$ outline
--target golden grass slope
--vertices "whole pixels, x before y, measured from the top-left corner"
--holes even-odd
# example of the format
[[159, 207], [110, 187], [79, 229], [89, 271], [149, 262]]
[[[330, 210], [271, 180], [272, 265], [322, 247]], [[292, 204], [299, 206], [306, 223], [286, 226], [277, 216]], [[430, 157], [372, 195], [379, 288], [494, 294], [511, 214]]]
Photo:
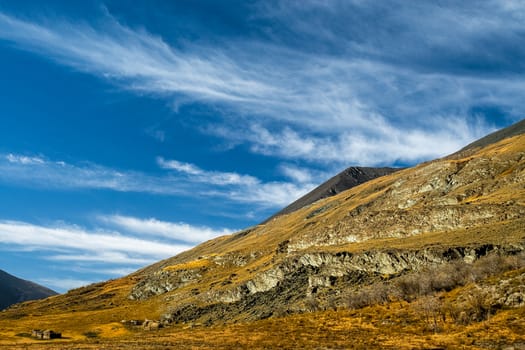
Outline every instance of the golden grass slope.
[[[323, 344], [333, 347], [376, 348], [483, 348], [483, 340], [495, 346], [494, 339], [501, 338], [501, 344], [524, 342], [524, 308], [502, 310], [489, 321], [463, 326], [448, 320], [443, 321], [443, 331], [438, 334], [426, 330], [425, 323], [416, 307], [399, 301], [357, 310], [340, 310], [301, 314], [246, 323], [232, 315], [230, 321], [240, 324], [224, 324], [211, 327], [178, 325], [156, 332], [146, 332], [125, 326], [119, 321], [134, 319], [158, 319], [166, 310], [187, 303], [206, 305], [207, 295], [241, 286], [293, 256], [314, 252], [362, 252], [394, 249], [415, 251], [435, 247], [463, 247], [490, 244], [502, 246], [521, 245], [525, 242], [525, 135], [518, 135], [469, 153], [468, 156], [435, 160], [369, 182], [253, 228], [206, 242], [186, 252], [143, 269], [123, 278], [81, 288], [41, 301], [23, 303], [0, 314], [0, 344], [9, 349], [19, 345], [38, 349], [43, 343], [22, 336], [34, 328], [48, 328], [63, 332], [67, 339], [52, 341], [57, 348], [124, 348], [128, 346], [147, 349], [173, 347], [232, 348], [299, 347], [314, 348]], [[150, 296], [141, 300], [130, 300], [129, 296], [137, 285], [153, 276], [174, 278], [183, 273], [191, 281], [163, 294]], [[454, 302], [460, 289], [441, 294], [440, 298]]]
[[[111, 329], [112, 324], [101, 326], [93, 329], [102, 331], [99, 337], [91, 338], [74, 337], [70, 339], [48, 341], [50, 342], [34, 341], [21, 337], [15, 342], [10, 339], [0, 340], [0, 349], [175, 349], [316, 349], [321, 348], [344, 349], [470, 349], [505, 348], [505, 344], [517, 344], [515, 349], [525, 342], [525, 308], [504, 310], [498, 313], [489, 320], [466, 326], [457, 325], [450, 318], [439, 322], [442, 329], [438, 332], [429, 330], [424, 316], [420, 311], [417, 303], [396, 302], [385, 305], [378, 305], [357, 310], [328, 311], [294, 315], [283, 318], [273, 318], [247, 323], [220, 325], [211, 327], [180, 325], [153, 332], [130, 330], [115, 337], [108, 337], [104, 330]], [[458, 290], [451, 293], [446, 293], [441, 296], [444, 300], [451, 300], [462, 291]]]

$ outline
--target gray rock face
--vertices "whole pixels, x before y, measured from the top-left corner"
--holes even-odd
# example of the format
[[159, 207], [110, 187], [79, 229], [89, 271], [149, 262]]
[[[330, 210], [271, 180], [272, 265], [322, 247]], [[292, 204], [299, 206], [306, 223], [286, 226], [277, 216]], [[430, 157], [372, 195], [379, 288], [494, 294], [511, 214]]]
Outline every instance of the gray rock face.
[[[407, 176], [401, 176], [396, 180], [375, 188], [375, 196], [368, 201], [344, 213], [341, 210], [336, 219], [326, 219], [324, 214], [315, 208], [306, 218], [305, 228], [310, 223], [312, 228], [307, 228], [300, 234], [291, 239], [287, 247], [289, 252], [301, 250], [312, 246], [335, 245], [381, 238], [400, 238], [424, 233], [482, 226], [492, 223], [521, 218], [525, 216], [525, 205], [519, 199], [505, 202], [491, 201], [477, 201], [478, 198], [494, 196], [514, 190], [519, 191], [519, 184], [525, 183], [525, 152], [518, 152], [512, 155], [496, 155], [453, 162], [433, 162], [419, 166]], [[333, 213], [339, 210], [337, 206], [328, 210]], [[351, 195], [342, 201], [352, 200]]]
[[129, 299], [134, 300], [144, 300], [156, 295], [164, 294], [178, 288], [189, 284], [197, 280], [201, 277], [202, 270], [184, 270], [182, 271], [159, 271], [143, 279], [134, 286], [129, 296]]
[[489, 287], [487, 290], [492, 299], [492, 303], [496, 305], [500, 305], [508, 307], [521, 307], [525, 306], [525, 272], [515, 277], [510, 278], [501, 280], [497, 285]]
[[[386, 210], [376, 211], [370, 210], [367, 215], [359, 215], [358, 210], [350, 212], [346, 218], [332, 225], [324, 227], [323, 231], [317, 230], [306, 233], [301, 237], [291, 241], [287, 248], [291, 252], [314, 246], [343, 244], [353, 242], [362, 242], [370, 239], [391, 237], [398, 238], [416, 235], [425, 232], [434, 232], [481, 226], [496, 221], [509, 220], [525, 216], [525, 206], [517, 204], [485, 204], [483, 205], [459, 206], [445, 205], [433, 207], [431, 210], [427, 209], [418, 210], [416, 215], [412, 212], [404, 210]], [[377, 232], [377, 238], [372, 232]]]
[[[204, 318], [211, 322], [236, 316], [248, 320], [263, 318], [272, 315], [276, 312], [304, 312], [309, 310], [304, 301], [315, 294], [316, 298], [323, 299], [335, 289], [339, 295], [354, 290], [361, 286], [392, 279], [408, 273], [420, 271], [426, 268], [435, 267], [447, 262], [460, 261], [471, 263], [484, 256], [496, 251], [502, 254], [513, 254], [525, 250], [525, 244], [517, 246], [502, 246], [486, 245], [443, 249], [405, 250], [393, 250], [372, 251], [355, 254], [346, 252], [334, 253], [311, 253], [290, 255], [273, 267], [256, 275], [253, 279], [227, 290], [212, 290], [199, 296], [199, 305], [206, 306], [186, 305], [175, 310], [171, 317], [176, 321], [193, 321]], [[493, 293], [506, 305], [525, 303], [523, 296], [523, 284], [513, 280], [498, 287]], [[514, 285], [509, 289], [507, 285]]]
[[142, 325], [143, 329], [148, 331], [157, 330], [163, 327], [162, 323], [158, 322], [160, 321], [150, 320], [146, 319]]
[[246, 283], [246, 287], [251, 294], [268, 291], [276, 287], [278, 283], [282, 281], [285, 277], [284, 269], [277, 267], [279, 268], [273, 268], [269, 270], [259, 274], [253, 279]]
[[[467, 248], [461, 247], [445, 250], [433, 249], [427, 249], [415, 251], [409, 250], [390, 250], [372, 251], [356, 254], [345, 252], [335, 253], [309, 253], [288, 257], [279, 265], [258, 275], [246, 284], [247, 291], [251, 294], [269, 291], [287, 280], [289, 276], [293, 275], [299, 271], [307, 271], [308, 283], [309, 288], [333, 286], [338, 280], [349, 279], [356, 275], [365, 276], [371, 279], [381, 276], [396, 276], [408, 271], [418, 271], [424, 268], [437, 265], [455, 260], [462, 260], [470, 263], [492, 251], [499, 250], [506, 248], [489, 245]], [[512, 250], [523, 250], [525, 247], [517, 247], [513, 246]]]

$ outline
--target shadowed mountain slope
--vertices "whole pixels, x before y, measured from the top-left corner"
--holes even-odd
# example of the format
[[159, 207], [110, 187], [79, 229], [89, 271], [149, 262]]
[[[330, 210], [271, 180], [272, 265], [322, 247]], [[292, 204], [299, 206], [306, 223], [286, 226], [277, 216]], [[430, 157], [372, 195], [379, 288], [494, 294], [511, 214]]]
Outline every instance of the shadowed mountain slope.
[[397, 168], [383, 167], [382, 168], [360, 167], [349, 167], [297, 200], [292, 203], [265, 221], [268, 221], [278, 216], [291, 213], [299, 209], [309, 205], [321, 199], [333, 196], [339, 193], [378, 177], [390, 174], [401, 169]]
[[0, 310], [17, 303], [30, 300], [43, 299], [57, 294], [56, 292], [35, 283], [18, 278], [9, 274], [4, 271], [0, 270]]

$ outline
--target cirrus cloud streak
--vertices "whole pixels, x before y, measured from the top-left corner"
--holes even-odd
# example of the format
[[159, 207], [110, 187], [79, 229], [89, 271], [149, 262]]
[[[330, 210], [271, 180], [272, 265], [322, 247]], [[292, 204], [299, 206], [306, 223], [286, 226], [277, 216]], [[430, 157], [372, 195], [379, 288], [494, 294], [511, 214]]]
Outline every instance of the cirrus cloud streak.
[[[288, 159], [296, 159], [323, 164], [387, 165], [395, 162], [412, 163], [443, 155], [481, 136], [494, 128], [484, 115], [483, 108], [497, 108], [511, 120], [518, 120], [525, 111], [520, 101], [525, 89], [520, 68], [511, 66], [501, 54], [486, 55], [480, 32], [491, 43], [499, 45], [504, 53], [519, 58], [525, 55], [522, 49], [511, 50], [510, 44], [522, 35], [515, 15], [507, 19], [510, 9], [489, 1], [480, 6], [488, 11], [475, 11], [472, 20], [464, 21], [469, 11], [458, 5], [440, 7], [424, 1], [414, 8], [401, 2], [393, 6], [334, 1], [322, 5], [316, 1], [307, 1], [299, 7], [293, 3], [279, 3], [274, 6], [256, 5], [253, 17], [272, 21], [277, 38], [245, 41], [222, 41], [221, 45], [177, 43], [171, 45], [162, 37], [143, 29], [134, 29], [122, 24], [109, 15], [97, 24], [59, 20], [28, 21], [0, 13], [0, 37], [20, 48], [38, 53], [64, 65], [107, 79], [124, 89], [161, 96], [178, 106], [187, 102], [197, 102], [217, 110], [215, 121], [201, 129], [225, 138], [225, 142], [248, 143], [252, 152]], [[378, 31], [368, 31], [362, 22], [386, 13], [385, 23], [378, 23]], [[330, 151], [349, 145], [360, 152], [339, 152], [342, 156], [330, 158]], [[449, 37], [461, 39], [444, 42], [439, 27], [448, 22]], [[469, 57], [478, 57], [485, 69], [474, 69]], [[423, 44], [400, 50], [396, 45], [401, 46], [412, 40]], [[389, 27], [400, 28], [398, 37], [389, 33]], [[290, 24], [291, 31], [278, 30], [285, 22]], [[433, 13], [424, 20], [413, 13]], [[284, 45], [293, 41], [315, 46]], [[312, 31], [311, 19], [319, 30]], [[339, 28], [338, 23], [351, 23]], [[496, 14], [490, 19], [485, 13]]]
[[[76, 225], [66, 224], [62, 222], [48, 225], [43, 225], [20, 221], [0, 219], [0, 246], [7, 251], [17, 251], [19, 255], [27, 254], [31, 255], [37, 252], [42, 259], [60, 264], [67, 262], [68, 266], [66, 270], [73, 274], [97, 269], [100, 276], [116, 277], [124, 273], [128, 273], [142, 266], [173, 256], [202, 242], [222, 235], [231, 234], [233, 230], [223, 229], [217, 230], [202, 226], [193, 226], [186, 223], [171, 223], [152, 218], [145, 219], [118, 215], [106, 215], [95, 218], [97, 225], [93, 230]], [[94, 281], [82, 280], [77, 278], [63, 283], [53, 280], [42, 280], [41, 282], [60, 289], [76, 287]]]
[[54, 190], [107, 190], [121, 192], [133, 192], [182, 197], [217, 197], [229, 202], [240, 202], [263, 208], [278, 208], [288, 204], [315, 187], [315, 182], [280, 181], [264, 182], [253, 176], [236, 173], [204, 170], [193, 164], [185, 163], [174, 160], [157, 159], [159, 167], [165, 170], [167, 174], [155, 175], [130, 170], [122, 171], [87, 162], [76, 165], [60, 161], [50, 160], [44, 157], [20, 155], [19, 154], [0, 154], [0, 182], [8, 183]]

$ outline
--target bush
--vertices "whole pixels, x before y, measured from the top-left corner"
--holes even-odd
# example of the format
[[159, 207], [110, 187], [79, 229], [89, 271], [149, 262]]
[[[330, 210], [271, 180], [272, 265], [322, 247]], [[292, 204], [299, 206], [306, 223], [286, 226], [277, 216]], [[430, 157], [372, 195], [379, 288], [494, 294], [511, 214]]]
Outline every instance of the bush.
[[492, 275], [495, 275], [509, 270], [521, 268], [525, 266], [525, 252], [522, 252], [516, 255], [506, 256], [500, 255], [496, 253], [488, 255], [476, 261], [472, 266], [472, 272], [475, 280], [477, 281]]
[[434, 296], [424, 296], [418, 300], [415, 307], [419, 311], [424, 315], [426, 323], [428, 328], [434, 332], [438, 332], [440, 329], [439, 325], [440, 321], [445, 321], [445, 315], [442, 301], [438, 297]]
[[465, 285], [472, 280], [471, 266], [461, 260], [457, 260], [445, 265], [435, 268], [430, 271], [431, 280], [430, 282], [432, 291], [449, 291], [461, 285]]
[[442, 306], [441, 310], [443, 315], [448, 315], [455, 323], [465, 325], [490, 319], [490, 317], [498, 307], [492, 298], [490, 291], [476, 285], [470, 290], [469, 290], [467, 295], [454, 303], [448, 303]]
[[[356, 309], [376, 304], [381, 304], [396, 299], [410, 302], [437, 292], [454, 290], [454, 288], [514, 269], [525, 267], [525, 252], [516, 255], [504, 256], [494, 253], [485, 256], [470, 264], [460, 259], [417, 272], [409, 273], [393, 279], [388, 282], [379, 282], [369, 286], [363, 287], [358, 290], [337, 298], [346, 307]], [[459, 306], [450, 305], [440, 305], [440, 312], [442, 317], [448, 314], [453, 320], [459, 323], [469, 323], [474, 321], [486, 319], [494, 307], [489, 302], [490, 297], [479, 288], [472, 292], [465, 303]], [[429, 308], [428, 304], [436, 300], [424, 298], [422, 302], [425, 306], [421, 306], [421, 311]], [[331, 307], [336, 308], [337, 302], [334, 296], [329, 303]]]
[[348, 308], [356, 309], [376, 304], [380, 304], [390, 301], [391, 289], [388, 284], [382, 283], [377, 283], [370, 286], [364, 287], [357, 291], [351, 294], [348, 298], [348, 302], [346, 303]]
[[466, 311], [471, 322], [475, 321], [479, 322], [490, 318], [491, 313], [492, 309], [492, 300], [488, 291], [484, 290], [477, 285], [469, 294], [467, 297], [466, 308], [465, 313]]
[[431, 283], [430, 278], [424, 271], [419, 273], [415, 273], [399, 277], [394, 284], [394, 290], [397, 297], [403, 300], [408, 301], [412, 301], [418, 297], [429, 293], [431, 289]]
[[313, 296], [309, 296], [309, 297], [305, 299], [305, 307], [306, 311], [310, 312], [314, 312], [320, 310], [320, 304], [318, 300]]
[[507, 261], [507, 258], [496, 254], [492, 254], [487, 256], [480, 259], [473, 263], [472, 267], [472, 271], [475, 282], [489, 276], [493, 275], [509, 270], [510, 266]]

